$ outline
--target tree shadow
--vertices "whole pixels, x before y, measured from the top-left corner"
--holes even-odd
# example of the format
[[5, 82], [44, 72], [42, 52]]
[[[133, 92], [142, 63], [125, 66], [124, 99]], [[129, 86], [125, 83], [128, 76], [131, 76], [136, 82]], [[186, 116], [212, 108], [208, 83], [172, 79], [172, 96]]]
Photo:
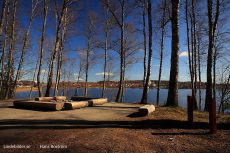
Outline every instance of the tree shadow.
[[135, 112], [133, 113], [132, 113], [126, 116], [127, 117], [131, 118], [135, 118], [144, 117], [140, 115], [139, 112]]
[[127, 109], [131, 109], [129, 108], [133, 109], [137, 109], [141, 107], [128, 107], [114, 106], [106, 106], [100, 105], [96, 105], [92, 107], [96, 107], [109, 108], [119, 108], [124, 109], [122, 108]]
[[[18, 107], [13, 106], [9, 106], [6, 108], [11, 108], [23, 110], [37, 111], [42, 112], [54, 112], [54, 110], [43, 109], [39, 108], [28, 107], [24, 107], [16, 106]], [[60, 111], [62, 111], [61, 109]]]
[[152, 135], [208, 135], [212, 133], [208, 132], [198, 133], [184, 132], [181, 132], [177, 133], [152, 133]]
[[[72, 120], [74, 119], [66, 120], [68, 119], [60, 120], [58, 119], [34, 120], [12, 119], [5, 119], [0, 121], [0, 128], [1, 130], [6, 129], [76, 129], [97, 128], [116, 128], [137, 129], [206, 129], [210, 128], [208, 123], [200, 122], [194, 122], [191, 126], [187, 121], [171, 120], [152, 120], [130, 121], [100, 121], [78, 120]], [[224, 123], [226, 124], [221, 123], [223, 124], [217, 124], [217, 129], [221, 129], [230, 130], [230, 123]]]

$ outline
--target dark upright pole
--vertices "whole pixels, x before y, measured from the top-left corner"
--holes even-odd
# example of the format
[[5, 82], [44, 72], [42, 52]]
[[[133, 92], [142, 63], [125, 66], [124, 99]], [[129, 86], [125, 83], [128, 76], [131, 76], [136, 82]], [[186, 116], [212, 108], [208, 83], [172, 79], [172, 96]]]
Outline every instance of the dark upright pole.
[[217, 134], [216, 118], [216, 102], [214, 98], [210, 98], [209, 101], [209, 119], [210, 133], [213, 134]]
[[192, 96], [187, 96], [187, 102], [188, 116], [188, 120], [189, 124], [192, 124], [193, 122], [193, 107]]

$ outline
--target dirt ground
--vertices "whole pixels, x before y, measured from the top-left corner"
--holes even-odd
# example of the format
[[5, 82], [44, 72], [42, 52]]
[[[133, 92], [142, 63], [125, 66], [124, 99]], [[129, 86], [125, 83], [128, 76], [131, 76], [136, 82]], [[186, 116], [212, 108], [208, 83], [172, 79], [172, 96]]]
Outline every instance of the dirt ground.
[[100, 105], [73, 110], [49, 111], [34, 109], [28, 109], [14, 108], [11, 100], [6, 101], [0, 101], [0, 153], [21, 152], [66, 152], [99, 153], [116, 152], [139, 153], [164, 152], [168, 153], [177, 152], [201, 152], [230, 152], [230, 120], [229, 116], [217, 116], [217, 122], [218, 134], [214, 135], [209, 133], [208, 124], [208, 115], [204, 113], [194, 114], [194, 122], [191, 126], [187, 122], [186, 111], [178, 108], [162, 107], [156, 107], [156, 111], [148, 116], [142, 117], [138, 115], [137, 110], [141, 105], [137, 104], [116, 103], [111, 102]]

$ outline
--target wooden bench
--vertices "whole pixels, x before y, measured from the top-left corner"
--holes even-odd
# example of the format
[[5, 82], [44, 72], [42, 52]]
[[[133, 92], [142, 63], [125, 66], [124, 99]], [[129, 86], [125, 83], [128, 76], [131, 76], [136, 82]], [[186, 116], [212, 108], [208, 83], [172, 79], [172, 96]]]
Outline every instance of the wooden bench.
[[50, 102], [42, 101], [26, 100], [16, 100], [18, 101], [14, 101], [13, 103], [15, 107], [24, 107], [35, 108], [44, 109], [58, 111], [56, 110], [61, 110], [63, 108], [64, 104], [63, 102]]
[[77, 108], [88, 107], [88, 101], [79, 101], [77, 102], [67, 102], [64, 104], [64, 108], [70, 110], [76, 109]]
[[37, 97], [36, 96], [35, 101], [45, 101], [58, 100], [66, 100], [66, 96], [57, 96], [53, 97]]
[[146, 105], [144, 106], [139, 108], [138, 110], [139, 114], [143, 116], [147, 116], [151, 113], [155, 111], [155, 106], [153, 105]]
[[88, 97], [73, 97], [70, 99], [74, 101], [72, 102], [66, 102], [64, 105], [65, 109], [71, 109], [69, 110], [73, 109], [85, 107], [98, 105], [108, 102], [108, 99], [106, 98], [92, 98], [92, 99]]

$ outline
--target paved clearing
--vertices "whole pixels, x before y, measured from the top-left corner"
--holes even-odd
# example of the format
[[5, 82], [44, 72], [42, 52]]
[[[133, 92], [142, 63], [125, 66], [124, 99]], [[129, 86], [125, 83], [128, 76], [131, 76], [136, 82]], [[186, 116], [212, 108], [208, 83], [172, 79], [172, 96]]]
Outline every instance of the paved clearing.
[[[111, 102], [96, 106], [72, 110], [54, 111], [49, 111], [34, 109], [21, 109], [13, 107], [12, 101], [0, 101], [0, 152], [6, 153], [11, 152], [66, 152], [100, 153], [107, 152], [159, 152], [177, 152], [230, 152], [230, 122], [229, 118], [225, 118], [224, 123], [218, 123], [218, 135], [209, 135], [208, 124], [206, 120], [198, 121], [202, 118], [194, 118], [194, 125], [188, 125], [187, 121], [186, 112], [178, 108], [160, 107], [156, 108], [155, 112], [148, 116], [142, 117], [138, 115], [137, 110], [142, 105], [136, 104], [115, 103]], [[218, 118], [218, 120], [223, 120], [223, 118]]]

